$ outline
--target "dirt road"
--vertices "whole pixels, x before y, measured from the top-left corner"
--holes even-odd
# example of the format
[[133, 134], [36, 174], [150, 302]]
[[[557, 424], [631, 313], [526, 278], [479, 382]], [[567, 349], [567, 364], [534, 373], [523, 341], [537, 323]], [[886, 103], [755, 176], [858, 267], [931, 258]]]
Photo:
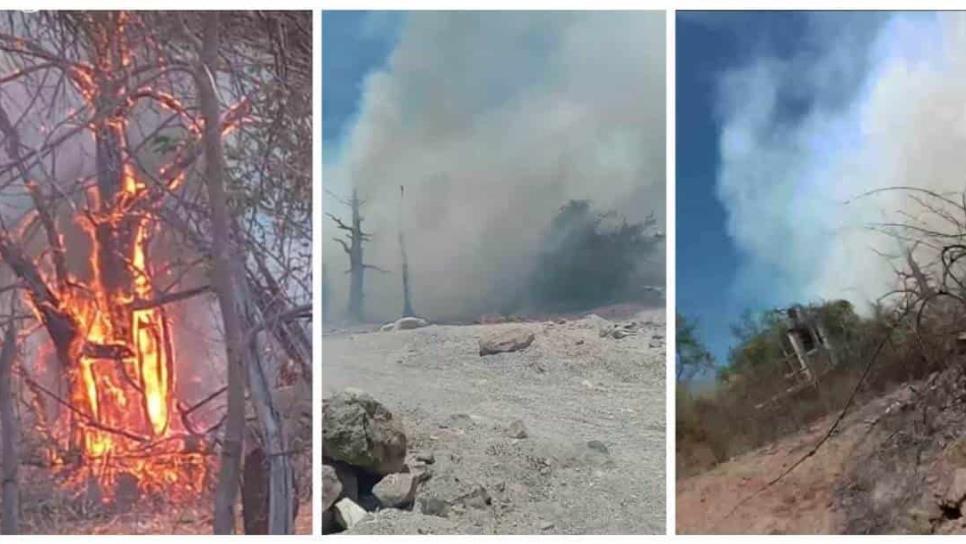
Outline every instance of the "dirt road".
[[[408, 331], [327, 334], [323, 340], [323, 395], [327, 397], [350, 385], [367, 391], [403, 420], [412, 451], [433, 453], [432, 477], [420, 490], [417, 500], [437, 499], [447, 506], [442, 515], [425, 516], [419, 512], [381, 511], [351, 531], [365, 533], [663, 533], [665, 513], [665, 422], [664, 309], [635, 315], [639, 333], [622, 339], [602, 338], [593, 319], [533, 323], [427, 327]], [[536, 338], [531, 346], [519, 352], [479, 356], [478, 337], [488, 330], [520, 326], [534, 331]], [[476, 492], [481, 486], [490, 504], [467, 507], [459, 498]], [[507, 428], [518, 419], [526, 428], [526, 438], [512, 437]]]

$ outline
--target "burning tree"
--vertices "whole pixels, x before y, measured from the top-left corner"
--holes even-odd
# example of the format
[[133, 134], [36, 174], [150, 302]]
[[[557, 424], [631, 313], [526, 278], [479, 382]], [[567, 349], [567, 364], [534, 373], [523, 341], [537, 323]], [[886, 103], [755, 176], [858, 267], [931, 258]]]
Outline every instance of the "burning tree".
[[[204, 496], [219, 466], [214, 523], [216, 532], [232, 532], [242, 456], [246, 450], [264, 449], [270, 475], [266, 530], [292, 532], [292, 448], [275, 392], [281, 383], [309, 392], [311, 345], [301, 318], [310, 316], [311, 117], [310, 113], [311, 19], [307, 13], [63, 13], [7, 15], [0, 28], [0, 120], [3, 153], [0, 165], [0, 252], [8, 279], [0, 294], [29, 308], [29, 315], [10, 321], [18, 327], [14, 338], [24, 354], [14, 372], [35, 432], [44, 437], [43, 464], [64, 477], [65, 488], [111, 504], [121, 492], [185, 501]], [[200, 325], [221, 338], [220, 362], [204, 367], [188, 329], [200, 326], [193, 313], [210, 310], [214, 321]], [[252, 408], [254, 422], [246, 432], [246, 405]]]

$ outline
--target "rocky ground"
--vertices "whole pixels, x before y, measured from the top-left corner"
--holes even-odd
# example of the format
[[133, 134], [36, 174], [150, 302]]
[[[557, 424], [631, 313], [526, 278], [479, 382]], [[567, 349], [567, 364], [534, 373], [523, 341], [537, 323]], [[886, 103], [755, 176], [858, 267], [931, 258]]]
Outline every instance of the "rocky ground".
[[[654, 308], [611, 322], [595, 316], [549, 321], [459, 326], [431, 325], [415, 329], [372, 332], [330, 332], [323, 337], [323, 398], [330, 398], [348, 387], [365, 390], [397, 418], [407, 437], [407, 469], [425, 473], [410, 507], [386, 508], [370, 502], [367, 513], [347, 532], [361, 534], [457, 533], [468, 534], [509, 533], [585, 534], [590, 533], [664, 533], [665, 509], [665, 310]], [[493, 350], [520, 340], [521, 350], [481, 355], [480, 338], [490, 338]]]
[[966, 433], [962, 424], [966, 419], [966, 379], [961, 368], [952, 368], [925, 380], [904, 385], [851, 409], [836, 432], [818, 451], [780, 481], [763, 490], [768, 483], [809, 452], [826, 433], [837, 413], [824, 417], [798, 433], [725, 462], [704, 473], [677, 481], [676, 490], [677, 533], [814, 534], [961, 534], [966, 533]]

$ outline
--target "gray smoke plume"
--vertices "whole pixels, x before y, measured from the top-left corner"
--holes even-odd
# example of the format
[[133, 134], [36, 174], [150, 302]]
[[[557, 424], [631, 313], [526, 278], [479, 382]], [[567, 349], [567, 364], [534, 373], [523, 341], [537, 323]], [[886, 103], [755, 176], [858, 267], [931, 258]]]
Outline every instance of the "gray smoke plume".
[[[955, 194], [964, 191], [963, 176], [966, 164], [966, 18], [962, 14], [899, 13], [887, 16], [827, 14], [815, 17], [801, 54], [789, 57], [761, 56], [755, 63], [727, 73], [721, 81], [720, 112], [723, 123], [718, 191], [729, 215], [728, 229], [747, 262], [740, 289], [761, 293], [762, 277], [777, 271], [789, 300], [846, 298], [861, 305], [882, 296], [896, 281], [890, 256], [900, 257], [903, 244], [873, 228], [888, 222], [921, 222], [922, 227], [937, 226], [938, 222], [904, 192], [890, 191], [862, 196], [885, 187], [908, 186]], [[920, 246], [917, 257], [928, 262], [930, 249]]]
[[[415, 310], [433, 318], [476, 316], [495, 309], [521, 294], [543, 232], [558, 209], [570, 199], [590, 199], [599, 210], [613, 210], [634, 222], [652, 213], [662, 226], [665, 218], [665, 26], [663, 13], [625, 13], [429, 12], [409, 14], [385, 69], [371, 74], [365, 82], [358, 118], [343, 143], [337, 160], [324, 164], [325, 209], [348, 220], [348, 210], [329, 194], [347, 197], [355, 186], [366, 203], [364, 228], [374, 236], [366, 248], [366, 262], [391, 270], [390, 274], [367, 272], [366, 306], [369, 317], [384, 319], [398, 316], [402, 307], [397, 240], [399, 185], [405, 185], [404, 221]], [[330, 305], [337, 316], [345, 310], [347, 257], [331, 239], [338, 233], [331, 221], [324, 219], [323, 255], [330, 282]], [[663, 272], [663, 256], [653, 266]]]

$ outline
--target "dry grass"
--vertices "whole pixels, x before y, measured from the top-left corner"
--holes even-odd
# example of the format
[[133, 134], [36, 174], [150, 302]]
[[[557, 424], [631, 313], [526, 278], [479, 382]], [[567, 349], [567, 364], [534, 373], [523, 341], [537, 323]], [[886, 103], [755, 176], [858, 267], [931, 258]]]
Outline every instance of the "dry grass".
[[[105, 505], [69, 495], [60, 489], [48, 470], [25, 466], [21, 473], [21, 530], [23, 534], [68, 535], [149, 535], [211, 534], [213, 498], [210, 491], [192, 503], [172, 504], [161, 497], [143, 497], [135, 504], [125, 509], [111, 505]], [[312, 534], [312, 497], [310, 484], [301, 487], [299, 508], [295, 524], [295, 534]], [[236, 534], [243, 534], [240, 504], [237, 509]], [[299, 480], [311, 482], [310, 476]]]

